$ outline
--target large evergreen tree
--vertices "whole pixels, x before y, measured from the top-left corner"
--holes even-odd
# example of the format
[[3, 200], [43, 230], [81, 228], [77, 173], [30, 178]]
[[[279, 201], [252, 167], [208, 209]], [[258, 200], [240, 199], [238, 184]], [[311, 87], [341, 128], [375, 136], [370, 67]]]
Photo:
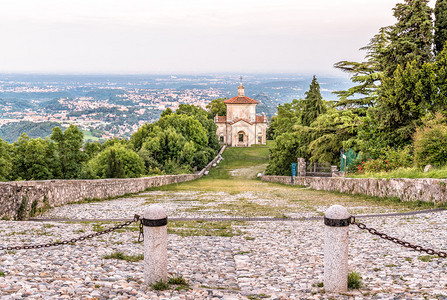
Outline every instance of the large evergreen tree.
[[403, 68], [408, 62], [416, 61], [417, 67], [421, 67], [426, 62], [430, 62], [433, 57], [432, 53], [433, 37], [432, 10], [428, 5], [429, 0], [405, 0], [405, 3], [398, 3], [394, 9], [394, 15], [397, 19], [397, 23], [389, 27], [388, 37], [390, 41], [382, 55], [382, 64], [385, 68], [387, 76], [392, 77], [394, 72], [400, 64]]
[[375, 104], [377, 100], [377, 89], [382, 79], [384, 67], [383, 62], [381, 58], [384, 51], [389, 42], [388, 39], [388, 27], [382, 27], [379, 32], [370, 41], [368, 45], [359, 50], [367, 50], [366, 61], [362, 62], [341, 61], [334, 64], [334, 67], [350, 75], [351, 77], [351, 81], [356, 84], [356, 85], [346, 90], [333, 92], [339, 97], [339, 101], [336, 103], [336, 107], [346, 110], [348, 109], [352, 110], [356, 114], [364, 116], [367, 109]]
[[437, 0], [435, 8], [435, 36], [434, 34], [435, 49], [436, 53], [440, 53], [443, 49], [447, 40], [447, 0]]
[[308, 126], [314, 121], [315, 121], [318, 116], [326, 112], [326, 106], [323, 100], [320, 92], [320, 88], [319, 84], [315, 75], [314, 74], [309, 90], [305, 93], [305, 97], [303, 110], [301, 118], [301, 124], [304, 126]]

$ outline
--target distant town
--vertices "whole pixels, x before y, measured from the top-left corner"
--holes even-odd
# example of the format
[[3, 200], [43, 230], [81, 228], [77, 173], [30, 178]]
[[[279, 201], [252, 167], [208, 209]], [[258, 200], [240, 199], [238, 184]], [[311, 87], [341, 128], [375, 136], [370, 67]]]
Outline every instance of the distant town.
[[[127, 138], [145, 123], [157, 121], [162, 111], [168, 108], [176, 110], [180, 104], [190, 104], [204, 107], [213, 99], [234, 96], [238, 82], [238, 75], [206, 76], [159, 76], [147, 75], [143, 76], [131, 75], [126, 76], [62, 75], [0, 75], [0, 138], [13, 143], [24, 130], [32, 137], [44, 137], [50, 135], [52, 127], [58, 126], [65, 127], [73, 123], [83, 130], [86, 140], [95, 141], [109, 139], [114, 137]], [[259, 101], [258, 112], [271, 117], [276, 110], [277, 105], [295, 98], [302, 98], [310, 82], [310, 78], [299, 76], [251, 75], [244, 78], [248, 95]], [[332, 91], [346, 88], [350, 84], [348, 79], [340, 78], [321, 78], [323, 95], [328, 100], [334, 99]]]

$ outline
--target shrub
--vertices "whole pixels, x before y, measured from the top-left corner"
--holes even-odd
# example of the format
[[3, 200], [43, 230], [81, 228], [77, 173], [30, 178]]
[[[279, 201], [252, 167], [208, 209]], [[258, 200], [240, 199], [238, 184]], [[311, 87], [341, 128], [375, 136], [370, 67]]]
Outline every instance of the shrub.
[[[360, 164], [358, 160], [355, 161], [357, 164], [355, 172], [358, 174], [372, 173], [383, 172], [388, 172], [400, 168], [407, 168], [413, 166], [413, 159], [411, 153], [411, 148], [407, 146], [407, 147], [400, 149], [386, 148], [382, 153], [381, 157], [374, 159], [370, 158], [361, 162]], [[350, 170], [354, 169], [351, 166]]]
[[447, 126], [442, 124], [438, 124], [434, 125], [430, 125], [417, 129], [413, 137], [414, 145], [415, 161], [418, 167], [423, 166], [429, 164], [436, 166], [442, 166], [447, 164]]
[[360, 274], [357, 272], [353, 271], [348, 274], [348, 288], [353, 289], [359, 289], [362, 285], [362, 278]]

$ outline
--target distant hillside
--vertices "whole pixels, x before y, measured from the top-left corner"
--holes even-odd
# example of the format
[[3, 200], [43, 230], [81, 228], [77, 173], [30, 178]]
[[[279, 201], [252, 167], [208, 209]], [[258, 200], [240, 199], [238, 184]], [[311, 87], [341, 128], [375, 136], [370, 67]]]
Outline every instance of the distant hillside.
[[36, 138], [40, 137], [44, 138], [52, 134], [52, 128], [60, 126], [60, 124], [55, 122], [46, 122], [36, 123], [28, 121], [22, 121], [17, 123], [11, 123], [4, 125], [0, 127], [0, 138], [11, 143], [17, 141], [22, 133], [26, 133], [31, 138]]

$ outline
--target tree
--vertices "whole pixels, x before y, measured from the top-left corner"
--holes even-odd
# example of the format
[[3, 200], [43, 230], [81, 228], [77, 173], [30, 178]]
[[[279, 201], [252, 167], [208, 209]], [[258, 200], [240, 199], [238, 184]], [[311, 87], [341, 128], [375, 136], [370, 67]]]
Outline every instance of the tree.
[[316, 76], [314, 75], [308, 91], [305, 93], [306, 97], [305, 97], [303, 109], [301, 117], [301, 124], [305, 126], [309, 126], [319, 115], [326, 112], [326, 106], [322, 98], [320, 91], [320, 87], [317, 80]]
[[130, 141], [129, 141], [135, 151], [138, 152], [141, 148], [146, 139], [154, 137], [161, 133], [162, 129], [154, 123], [151, 124], [147, 123], [142, 126], [131, 136]]
[[124, 178], [132, 178], [139, 177], [144, 174], [145, 170], [143, 161], [133, 150], [118, 144], [107, 148], [102, 151], [95, 157], [89, 161], [86, 167], [88, 171], [83, 174], [89, 174], [93, 178], [115, 178], [119, 177]]
[[437, 89], [436, 100], [432, 108], [433, 111], [447, 111], [447, 47], [446, 47], [438, 54], [436, 62], [434, 64], [434, 70], [436, 77], [436, 85]]
[[226, 116], [226, 104], [223, 102], [228, 98], [219, 98], [211, 101], [206, 107], [206, 108], [209, 113], [211, 118], [215, 118], [214, 117], [216, 114], [220, 116]]
[[71, 179], [79, 177], [82, 167], [82, 163], [87, 160], [87, 155], [81, 150], [84, 134], [74, 125], [70, 125], [64, 132], [58, 127], [53, 128], [53, 132], [50, 137], [53, 142], [54, 140], [56, 153], [60, 167], [61, 177], [64, 179]]
[[19, 138], [17, 142], [13, 144], [13, 152], [12, 169], [10, 173], [10, 179], [15, 180], [44, 180], [57, 178], [59, 173], [57, 159], [55, 153], [54, 145], [47, 139], [44, 140], [40, 138], [34, 139], [30, 139], [26, 134], [22, 134]]
[[11, 146], [6, 142], [4, 142], [0, 137], [0, 181], [2, 181], [7, 180], [7, 179], [12, 168], [11, 158], [10, 154], [11, 150]]
[[393, 15], [397, 18], [397, 23], [389, 27], [388, 37], [389, 43], [383, 52], [383, 61], [382, 63], [385, 68], [386, 76], [392, 77], [398, 66], [405, 67], [407, 63], [415, 61], [417, 67], [421, 67], [424, 63], [432, 61], [433, 56], [432, 52], [433, 38], [432, 10], [428, 5], [429, 0], [405, 0], [405, 2], [396, 4]]
[[107, 178], [123, 178], [125, 177], [123, 167], [123, 161], [117, 158], [115, 149], [113, 147], [111, 148], [110, 149], [110, 153], [108, 156], [108, 163], [105, 168], [104, 175]]
[[84, 152], [87, 156], [87, 160], [89, 160], [95, 156], [101, 151], [102, 147], [102, 145], [98, 142], [88, 142], [83, 145]]
[[302, 100], [293, 99], [291, 103], [285, 103], [281, 105], [278, 105], [277, 110], [277, 116], [273, 118], [271, 124], [270, 122], [269, 128], [272, 127], [274, 132], [270, 134], [272, 134], [273, 139], [282, 134], [286, 132], [289, 132], [293, 130], [293, 125], [297, 124], [301, 124], [301, 122], [304, 106], [304, 101]]
[[270, 150], [270, 155], [269, 164], [266, 169], [266, 175], [290, 175], [291, 163], [296, 163], [298, 157], [303, 157], [302, 149], [303, 141], [303, 135], [300, 134], [302, 133], [297, 131], [295, 132], [287, 132], [283, 134], [276, 137], [274, 145]]
[[220, 148], [220, 144], [216, 133], [217, 131], [217, 127], [214, 121], [214, 117], [209, 115], [204, 109], [198, 106], [184, 104], [180, 104], [178, 109], [174, 112], [178, 115], [185, 115], [193, 117], [201, 123], [203, 127], [207, 132], [208, 142], [208, 147], [213, 149], [217, 152]]
[[315, 122], [313, 122], [309, 130], [312, 140], [309, 144], [308, 148], [311, 161], [324, 162], [334, 164], [339, 163], [340, 149], [357, 148], [358, 141], [356, 140], [358, 128], [362, 121], [360, 117], [351, 110], [346, 110], [340, 111], [332, 108], [325, 114], [320, 115]]
[[447, 41], [447, 0], [437, 0], [435, 7], [435, 32], [434, 36], [435, 48], [435, 53], [439, 53], [443, 50], [445, 45]]
[[174, 129], [184, 137], [188, 141], [193, 140], [197, 146], [202, 147], [206, 147], [208, 143], [207, 131], [204, 128], [200, 122], [193, 117], [181, 114], [171, 114], [161, 118], [155, 124], [164, 130], [170, 127]]
[[351, 82], [357, 84], [345, 91], [339, 91], [333, 92], [340, 98], [336, 105], [339, 109], [351, 109], [357, 114], [363, 116], [366, 114], [366, 110], [377, 102], [377, 90], [380, 85], [383, 75], [384, 65], [383, 67], [382, 56], [383, 52], [389, 41], [387, 37], [389, 28], [387, 27], [382, 27], [379, 31], [370, 41], [368, 45], [359, 50], [367, 50], [366, 61], [360, 62], [341, 61], [335, 64], [334, 67], [351, 75]]
[[398, 66], [392, 77], [385, 77], [380, 91], [380, 96], [377, 110], [375, 110], [375, 118], [377, 122], [379, 132], [378, 133], [387, 145], [394, 147], [401, 147], [411, 143], [411, 137], [415, 130], [416, 126], [420, 125], [420, 119], [425, 115], [427, 111], [432, 109], [436, 99], [437, 89], [435, 85], [436, 79], [433, 64], [427, 63], [419, 67], [417, 61], [407, 63], [405, 67]]

